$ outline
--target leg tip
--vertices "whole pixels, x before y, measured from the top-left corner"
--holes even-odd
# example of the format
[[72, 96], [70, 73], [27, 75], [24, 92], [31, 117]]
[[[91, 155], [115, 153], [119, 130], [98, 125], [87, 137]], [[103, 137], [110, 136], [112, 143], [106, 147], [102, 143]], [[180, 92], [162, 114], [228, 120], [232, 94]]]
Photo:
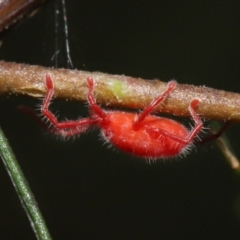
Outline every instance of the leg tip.
[[194, 108], [198, 106], [200, 102], [200, 100], [198, 99], [193, 99], [190, 104], [191, 104], [191, 107]]
[[46, 87], [49, 91], [50, 90], [54, 88], [53, 84], [54, 86], [53, 81], [50, 75], [48, 74], [46, 74]]
[[178, 83], [174, 80], [171, 80], [168, 84], [168, 89], [173, 90], [176, 88], [177, 84]]
[[92, 77], [88, 77], [87, 79], [87, 83], [89, 87], [89, 88], [93, 88], [94, 82], [93, 83], [93, 78]]

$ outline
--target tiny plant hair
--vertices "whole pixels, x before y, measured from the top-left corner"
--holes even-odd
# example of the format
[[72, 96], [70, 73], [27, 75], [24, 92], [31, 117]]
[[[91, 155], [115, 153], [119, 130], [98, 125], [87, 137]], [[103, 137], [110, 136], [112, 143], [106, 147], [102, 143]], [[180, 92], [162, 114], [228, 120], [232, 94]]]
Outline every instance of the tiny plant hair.
[[192, 147], [194, 140], [200, 131], [202, 130], [203, 124], [196, 112], [196, 109], [200, 101], [197, 99], [193, 99], [189, 104], [189, 111], [194, 121], [194, 127], [190, 130], [180, 123], [171, 119], [161, 117], [151, 114], [158, 105], [165, 101], [172, 92], [173, 92], [177, 85], [176, 81], [170, 81], [167, 86], [167, 88], [140, 113], [132, 113], [121, 111], [110, 111], [104, 110], [97, 105], [94, 95], [94, 81], [90, 76], [86, 81], [89, 90], [88, 93], [87, 98], [89, 106], [90, 117], [77, 120], [72, 120], [59, 122], [52, 112], [48, 109], [54, 92], [54, 83], [51, 77], [47, 73], [45, 85], [47, 92], [41, 108], [42, 115], [52, 124], [51, 132], [66, 137], [70, 137], [84, 132], [92, 126], [98, 126], [105, 141], [122, 150], [133, 155], [149, 159], [168, 158], [178, 156], [182, 154], [186, 155]]

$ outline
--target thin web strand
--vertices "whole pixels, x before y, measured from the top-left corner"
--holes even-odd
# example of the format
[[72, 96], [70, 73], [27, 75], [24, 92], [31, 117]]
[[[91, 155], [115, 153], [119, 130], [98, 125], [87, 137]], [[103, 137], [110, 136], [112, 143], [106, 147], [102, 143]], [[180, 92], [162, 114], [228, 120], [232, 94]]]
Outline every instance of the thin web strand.
[[65, 41], [65, 45], [67, 57], [67, 67], [69, 68], [73, 68], [73, 65], [70, 54], [69, 40], [68, 25], [67, 20], [66, 5], [65, 0], [62, 0], [63, 17], [64, 23], [64, 27]]

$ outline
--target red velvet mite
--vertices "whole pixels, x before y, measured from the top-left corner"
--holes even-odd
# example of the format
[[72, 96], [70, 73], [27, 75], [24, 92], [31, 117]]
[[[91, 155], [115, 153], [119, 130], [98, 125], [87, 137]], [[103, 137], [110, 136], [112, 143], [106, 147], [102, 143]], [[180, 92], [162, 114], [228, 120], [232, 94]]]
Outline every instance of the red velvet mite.
[[74, 120], [59, 122], [52, 112], [50, 112], [48, 108], [54, 92], [54, 82], [48, 74], [46, 76], [46, 85], [47, 93], [42, 105], [41, 110], [46, 119], [50, 121], [52, 125], [54, 133], [64, 137], [68, 137], [76, 135], [86, 131], [89, 128], [94, 125], [98, 126], [105, 141], [122, 150], [133, 155], [149, 159], [153, 159], [174, 157], [188, 152], [193, 145], [193, 141], [204, 125], [195, 110], [199, 103], [199, 99], [193, 99], [189, 105], [189, 110], [195, 124], [195, 126], [189, 131], [185, 126], [178, 122], [170, 119], [156, 116], [151, 114], [157, 105], [164, 101], [174, 90], [177, 84], [175, 81], [170, 81], [167, 86], [166, 90], [147, 106], [140, 114], [121, 111], [109, 111], [101, 109], [96, 103], [94, 95], [94, 81], [91, 77], [87, 78], [87, 82], [89, 89], [88, 96], [87, 96], [89, 107], [90, 117], [77, 120]]

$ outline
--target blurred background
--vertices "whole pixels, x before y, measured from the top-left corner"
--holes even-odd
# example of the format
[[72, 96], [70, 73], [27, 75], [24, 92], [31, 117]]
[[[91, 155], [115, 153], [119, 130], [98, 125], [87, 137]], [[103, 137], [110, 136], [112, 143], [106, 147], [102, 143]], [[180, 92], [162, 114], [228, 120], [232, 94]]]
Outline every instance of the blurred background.
[[[130, 156], [113, 148], [109, 150], [100, 139], [98, 130], [91, 131], [74, 140], [62, 141], [48, 134], [30, 118], [17, 110], [19, 104], [36, 109], [42, 100], [24, 96], [5, 95], [0, 97], [0, 125], [9, 141], [37, 200], [48, 226], [53, 239], [240, 239], [240, 180], [226, 162], [214, 142], [195, 148], [187, 157], [168, 160], [159, 160], [150, 164], [147, 161]], [[81, 70], [98, 71], [114, 74], [121, 74], [148, 79], [160, 79], [164, 81], [175, 79], [180, 83], [202, 85], [234, 92], [240, 92], [240, 25], [240, 1], [188, 1], [105, 1], [67, 0], [66, 4], [70, 51], [74, 68]], [[6, 35], [0, 49], [0, 59], [5, 60], [51, 67], [55, 67], [56, 37], [59, 51], [57, 58], [59, 67], [68, 67], [66, 54], [63, 18], [60, 1], [52, 0], [47, 3], [33, 16], [24, 21]], [[27, 217], [21, 205], [3, 164], [0, 164], [0, 239], [35, 239]], [[59, 114], [61, 119], [74, 119], [88, 114], [84, 103], [65, 101], [56, 99], [51, 109]], [[240, 158], [240, 124], [233, 124], [226, 132], [236, 153]], [[57, 23], [60, 30], [56, 34], [56, 5], [60, 11]]]

